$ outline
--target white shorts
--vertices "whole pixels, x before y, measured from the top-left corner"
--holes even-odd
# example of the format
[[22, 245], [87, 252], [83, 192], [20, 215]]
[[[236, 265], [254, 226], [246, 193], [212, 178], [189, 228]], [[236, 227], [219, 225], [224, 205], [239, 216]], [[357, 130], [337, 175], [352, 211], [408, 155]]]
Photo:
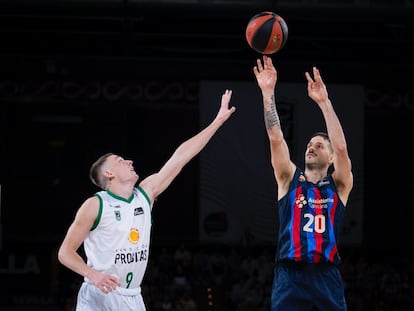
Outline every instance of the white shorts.
[[118, 288], [114, 291], [107, 294], [104, 293], [94, 285], [86, 282], [83, 282], [78, 293], [76, 307], [75, 311], [116, 311], [123, 310], [127, 311], [131, 310], [136, 311], [147, 311], [141, 293], [141, 289], [139, 288], [132, 289]]

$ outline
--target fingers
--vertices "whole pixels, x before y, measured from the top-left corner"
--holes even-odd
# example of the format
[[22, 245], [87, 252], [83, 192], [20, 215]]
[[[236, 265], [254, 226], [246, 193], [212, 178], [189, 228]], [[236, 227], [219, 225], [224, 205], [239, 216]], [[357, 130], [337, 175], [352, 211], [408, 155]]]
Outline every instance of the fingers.
[[100, 281], [101, 282], [97, 284], [97, 286], [102, 292], [107, 294], [108, 293], [113, 291], [116, 290], [117, 286], [121, 286], [121, 284], [117, 277], [111, 276], [108, 277], [106, 277]]
[[261, 72], [263, 69], [263, 65], [261, 60], [259, 59], [257, 59], [257, 66], [254, 68], [259, 72]]
[[228, 103], [230, 101], [232, 94], [232, 90], [229, 90], [227, 88], [222, 96], [222, 103]]
[[256, 61], [257, 63], [257, 65], [253, 67], [253, 71], [256, 76], [262, 72], [263, 71], [267, 71], [267, 69], [273, 69], [273, 65], [272, 60], [271, 58], [265, 55], [263, 55], [263, 59], [262, 61], [259, 57]]
[[264, 60], [266, 68], [267, 67], [271, 67], [273, 66], [271, 57], [267, 57], [265, 54], [263, 58]]
[[314, 66], [313, 68], [312, 66], [313, 74], [313, 79], [311, 76], [309, 72], [305, 72], [305, 76], [309, 83], [310, 82], [321, 82], [322, 79], [321, 78], [320, 73], [318, 68]]
[[102, 292], [107, 294], [108, 293], [113, 291], [117, 289], [115, 288], [118, 287], [114, 284], [110, 285], [112, 284], [103, 284], [97, 287], [102, 291]]
[[272, 62], [271, 58], [266, 56], [267, 55], [263, 55], [263, 63], [262, 61], [259, 57], [257, 60], [257, 66], [253, 67], [260, 72], [261, 71], [267, 67], [272, 66]]
[[229, 104], [231, 99], [232, 94], [232, 90], [226, 89], [224, 95], [223, 93], [221, 103], [221, 107], [220, 111], [223, 111], [223, 109], [226, 109], [226, 113], [228, 113], [230, 117], [230, 115], [237, 109], [234, 106], [229, 108]]
[[305, 76], [307, 80], [308, 83], [307, 84], [308, 92], [314, 91], [313, 90], [315, 86], [315, 82], [312, 78], [309, 72], [305, 72]]
[[310, 72], [305, 72], [305, 76], [308, 82], [313, 82], [313, 81], [309, 73]]
[[113, 276], [111, 276], [110, 280], [115, 287], [117, 286], [121, 286], [121, 282], [120, 281], [117, 277]]
[[267, 68], [271, 68], [273, 66], [271, 58], [265, 55], [263, 55], [263, 66], [262, 68], [262, 63], [260, 59], [257, 59], [259, 71], [260, 71]]

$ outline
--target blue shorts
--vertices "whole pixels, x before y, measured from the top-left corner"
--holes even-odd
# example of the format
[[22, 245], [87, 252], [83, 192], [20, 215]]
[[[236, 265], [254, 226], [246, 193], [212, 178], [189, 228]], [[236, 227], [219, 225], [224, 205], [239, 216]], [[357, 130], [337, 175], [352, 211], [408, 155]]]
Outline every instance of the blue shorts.
[[344, 291], [344, 286], [340, 272], [337, 266], [327, 263], [311, 264], [291, 262], [278, 262], [275, 267], [271, 299], [271, 311], [346, 311], [347, 308]]

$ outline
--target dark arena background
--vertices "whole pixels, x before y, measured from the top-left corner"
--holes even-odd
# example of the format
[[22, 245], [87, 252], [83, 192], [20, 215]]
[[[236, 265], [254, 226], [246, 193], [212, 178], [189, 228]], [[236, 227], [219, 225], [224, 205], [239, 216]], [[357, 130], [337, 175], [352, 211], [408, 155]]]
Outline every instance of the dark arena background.
[[227, 88], [233, 89], [232, 103], [238, 110], [199, 155], [188, 164], [171, 186], [158, 198], [153, 211], [153, 230], [150, 260], [142, 288], [148, 311], [173, 310], [188, 311], [269, 310], [270, 294], [278, 225], [274, 203], [276, 189], [271, 175], [260, 97], [252, 71], [259, 55], [249, 47], [245, 39], [245, 27], [252, 16], [261, 11], [274, 11], [283, 17], [288, 25], [289, 36], [284, 48], [272, 56], [279, 78], [283, 125], [296, 160], [301, 162], [308, 130], [323, 124], [307, 102], [304, 72], [318, 65], [344, 126], [354, 164], [355, 184], [340, 244], [349, 310], [414, 310], [414, 274], [412, 232], [412, 125], [414, 121], [414, 35], [414, 2], [409, 0], [324, 0], [236, 1], [196, 0], [192, 1], [74, 0], [36, 1], [2, 0], [0, 12], [0, 157], [0, 278], [3, 286], [0, 295], [0, 311], [73, 311], [74, 300], [82, 279], [58, 263], [56, 251], [80, 204], [97, 190], [88, 179], [89, 165], [102, 153], [111, 151], [133, 160], [139, 176], [144, 177], [159, 169], [180, 143], [194, 134], [214, 117], [222, 92]]

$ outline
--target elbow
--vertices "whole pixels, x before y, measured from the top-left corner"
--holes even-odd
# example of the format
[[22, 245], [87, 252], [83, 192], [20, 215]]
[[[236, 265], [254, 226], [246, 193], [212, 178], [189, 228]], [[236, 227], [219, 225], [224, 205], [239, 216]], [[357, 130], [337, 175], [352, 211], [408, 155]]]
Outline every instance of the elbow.
[[342, 143], [335, 145], [335, 152], [336, 154], [347, 155], [348, 151], [347, 150], [347, 146], [346, 142], [342, 142]]
[[65, 252], [63, 247], [61, 246], [58, 250], [57, 254], [57, 258], [60, 263], [63, 264], [64, 264], [64, 260], [66, 256], [65, 257]]
[[63, 253], [61, 249], [60, 247], [57, 253], [57, 258], [60, 263], [62, 263]]
[[284, 139], [283, 135], [276, 133], [275, 133], [272, 131], [268, 131], [268, 135], [270, 143], [273, 145], [278, 145], [282, 143], [283, 143]]

